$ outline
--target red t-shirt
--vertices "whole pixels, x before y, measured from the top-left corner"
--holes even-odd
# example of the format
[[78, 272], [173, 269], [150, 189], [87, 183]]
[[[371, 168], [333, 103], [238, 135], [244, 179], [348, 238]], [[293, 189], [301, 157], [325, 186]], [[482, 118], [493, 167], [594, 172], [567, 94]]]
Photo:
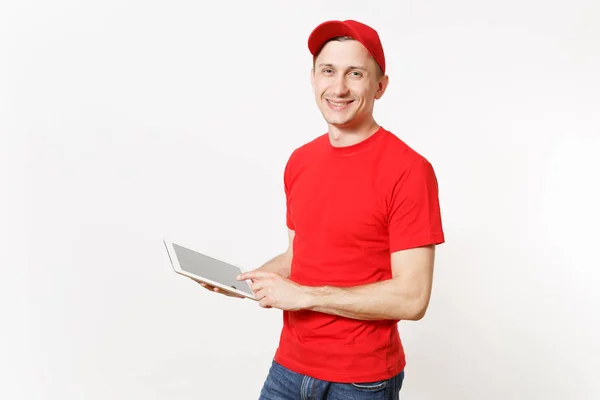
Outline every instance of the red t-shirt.
[[[427, 160], [389, 131], [381, 128], [362, 142], [346, 147], [332, 147], [327, 133], [295, 150], [289, 158], [284, 174], [287, 203], [286, 225], [295, 232], [290, 280], [302, 285], [350, 287], [392, 278], [390, 252], [444, 242], [440, 211], [437, 180], [432, 166]], [[326, 381], [343, 382], [369, 382], [386, 379], [402, 371], [406, 364], [404, 352], [395, 320], [365, 321], [305, 310], [292, 312], [284, 311], [283, 327], [275, 360], [292, 371]]]

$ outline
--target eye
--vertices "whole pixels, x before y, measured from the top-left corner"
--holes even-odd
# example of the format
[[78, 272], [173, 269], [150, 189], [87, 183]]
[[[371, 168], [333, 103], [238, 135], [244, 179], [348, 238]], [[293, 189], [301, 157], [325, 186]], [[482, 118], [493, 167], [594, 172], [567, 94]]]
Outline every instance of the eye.
[[363, 74], [361, 72], [357, 71], [354, 71], [350, 72], [351, 76], [356, 77], [361, 77]]
[[325, 74], [328, 75], [333, 73], [333, 70], [330, 68], [325, 68], [321, 71]]

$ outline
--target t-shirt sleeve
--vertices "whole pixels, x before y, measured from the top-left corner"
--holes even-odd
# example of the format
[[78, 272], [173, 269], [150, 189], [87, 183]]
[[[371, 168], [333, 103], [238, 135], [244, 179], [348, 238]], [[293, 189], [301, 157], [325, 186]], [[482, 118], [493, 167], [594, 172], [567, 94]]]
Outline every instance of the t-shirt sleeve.
[[425, 158], [419, 158], [401, 174], [396, 183], [391, 197], [388, 220], [389, 242], [391, 252], [433, 244], [442, 244], [445, 240], [442, 225], [439, 197], [438, 182], [432, 165]]
[[284, 187], [286, 202], [286, 223], [287, 227], [291, 230], [295, 230], [295, 225], [292, 218], [292, 213], [291, 209], [292, 205], [291, 200], [291, 157], [286, 164], [284, 171]]

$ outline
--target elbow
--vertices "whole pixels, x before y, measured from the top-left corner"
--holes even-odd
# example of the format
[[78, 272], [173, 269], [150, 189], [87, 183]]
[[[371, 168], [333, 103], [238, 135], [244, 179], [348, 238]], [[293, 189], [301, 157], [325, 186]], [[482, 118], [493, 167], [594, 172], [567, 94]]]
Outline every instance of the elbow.
[[411, 305], [399, 319], [411, 321], [418, 321], [424, 318], [426, 314], [428, 307], [428, 301], [414, 301]]
[[411, 320], [416, 321], [418, 321], [424, 318], [427, 310], [427, 307], [423, 307], [418, 309], [414, 312]]

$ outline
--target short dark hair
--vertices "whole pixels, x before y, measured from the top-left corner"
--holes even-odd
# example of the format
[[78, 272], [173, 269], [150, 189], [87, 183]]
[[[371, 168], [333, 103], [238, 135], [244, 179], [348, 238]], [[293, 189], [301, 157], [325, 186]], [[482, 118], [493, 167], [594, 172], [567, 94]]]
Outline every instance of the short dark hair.
[[[321, 47], [315, 54], [313, 58], [313, 70], [315, 66], [315, 62], [320, 53], [326, 44], [332, 41], [344, 42], [343, 41], [357, 40], [350, 36], [336, 36], [326, 41]], [[379, 79], [382, 75], [383, 77], [383, 72], [379, 64], [379, 63], [376, 62], [377, 70], [377, 76]]]

